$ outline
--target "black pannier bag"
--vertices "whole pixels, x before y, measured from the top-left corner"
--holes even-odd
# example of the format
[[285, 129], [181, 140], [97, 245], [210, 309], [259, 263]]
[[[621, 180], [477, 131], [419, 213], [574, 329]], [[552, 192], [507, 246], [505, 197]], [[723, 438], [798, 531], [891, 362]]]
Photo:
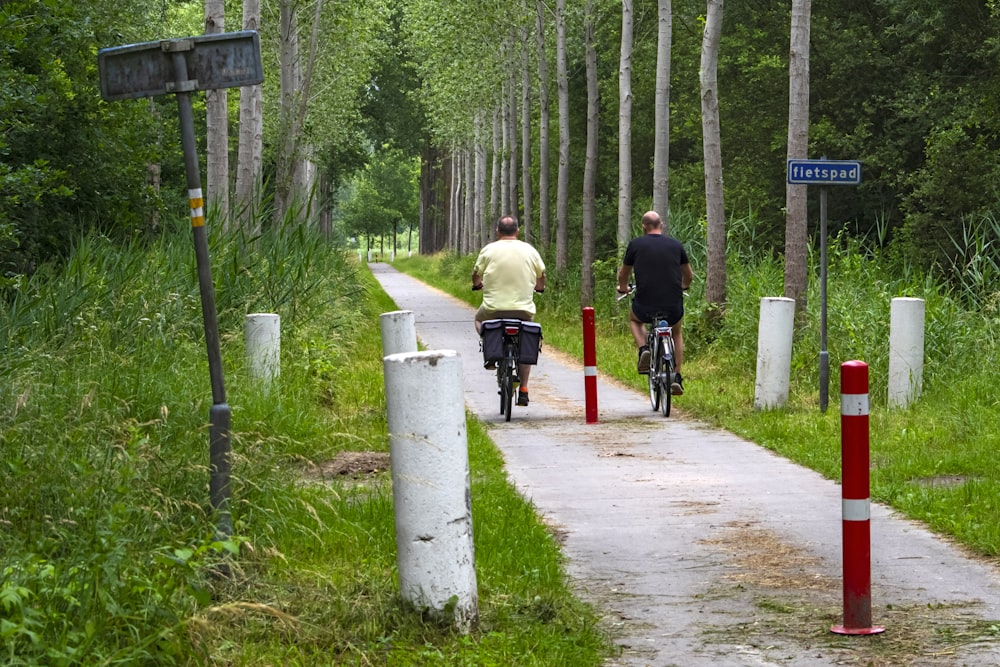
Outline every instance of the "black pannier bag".
[[525, 364], [533, 365], [537, 364], [539, 353], [541, 349], [542, 333], [541, 325], [535, 322], [527, 321], [522, 321], [521, 325], [519, 341], [519, 362]]
[[503, 360], [503, 340], [504, 320], [500, 319], [489, 320], [483, 321], [481, 327], [481, 345], [484, 362], [494, 362]]

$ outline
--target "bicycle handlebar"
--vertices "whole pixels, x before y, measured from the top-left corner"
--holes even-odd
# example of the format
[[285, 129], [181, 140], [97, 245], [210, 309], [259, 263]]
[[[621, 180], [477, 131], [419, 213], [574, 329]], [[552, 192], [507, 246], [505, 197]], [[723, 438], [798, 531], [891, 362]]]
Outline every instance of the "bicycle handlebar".
[[619, 292], [616, 298], [616, 301], [620, 301], [626, 298], [634, 293], [635, 289], [635, 284], [629, 284], [627, 291], [623, 293]]

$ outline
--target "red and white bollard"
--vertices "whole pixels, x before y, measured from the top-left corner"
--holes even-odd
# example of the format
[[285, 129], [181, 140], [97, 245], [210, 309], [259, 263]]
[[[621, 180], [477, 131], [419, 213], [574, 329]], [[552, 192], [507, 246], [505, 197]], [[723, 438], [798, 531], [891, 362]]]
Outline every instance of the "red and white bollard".
[[848, 361], [841, 364], [841, 428], [842, 462], [843, 574], [844, 625], [832, 626], [831, 631], [838, 634], [853, 635], [871, 635], [883, 632], [885, 628], [871, 624], [870, 508], [869, 443], [869, 418], [868, 365], [861, 361]]
[[596, 340], [595, 331], [595, 312], [593, 307], [584, 307], [582, 311], [583, 329], [583, 344], [585, 387], [585, 401], [586, 423], [594, 423], [598, 422], [597, 393]]

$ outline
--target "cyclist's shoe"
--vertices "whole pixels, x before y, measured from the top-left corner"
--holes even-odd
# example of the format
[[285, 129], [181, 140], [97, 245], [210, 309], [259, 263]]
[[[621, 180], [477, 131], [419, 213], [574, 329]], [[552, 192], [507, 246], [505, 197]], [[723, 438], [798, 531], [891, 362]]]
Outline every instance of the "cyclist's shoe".
[[497, 366], [497, 362], [495, 361], [488, 361], [484, 362], [484, 369], [489, 370], [496, 370]]
[[674, 378], [671, 387], [671, 394], [677, 396], [682, 395], [684, 391], [681, 374], [678, 372], [674, 374]]
[[529, 396], [528, 391], [524, 390], [518, 390], [517, 405], [520, 406], [528, 406], [529, 402]]
[[645, 345], [639, 348], [638, 366], [638, 374], [648, 374], [650, 365], [650, 352], [648, 346]]

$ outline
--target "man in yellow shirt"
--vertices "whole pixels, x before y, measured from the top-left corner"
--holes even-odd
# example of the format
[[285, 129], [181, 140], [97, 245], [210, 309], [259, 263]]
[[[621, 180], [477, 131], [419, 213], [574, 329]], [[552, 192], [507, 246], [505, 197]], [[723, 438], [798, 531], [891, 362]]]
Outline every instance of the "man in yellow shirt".
[[[517, 239], [519, 228], [518, 221], [513, 216], [503, 216], [496, 223], [497, 240], [486, 245], [481, 251], [473, 268], [472, 279], [472, 290], [483, 289], [483, 301], [475, 316], [475, 325], [477, 332], [481, 332], [481, 321], [505, 317], [531, 321], [535, 315], [534, 292], [543, 292], [545, 285], [545, 265], [537, 250], [529, 244]], [[528, 405], [528, 380], [531, 365], [521, 364], [519, 370], [520, 384], [517, 403], [520, 407]]]

